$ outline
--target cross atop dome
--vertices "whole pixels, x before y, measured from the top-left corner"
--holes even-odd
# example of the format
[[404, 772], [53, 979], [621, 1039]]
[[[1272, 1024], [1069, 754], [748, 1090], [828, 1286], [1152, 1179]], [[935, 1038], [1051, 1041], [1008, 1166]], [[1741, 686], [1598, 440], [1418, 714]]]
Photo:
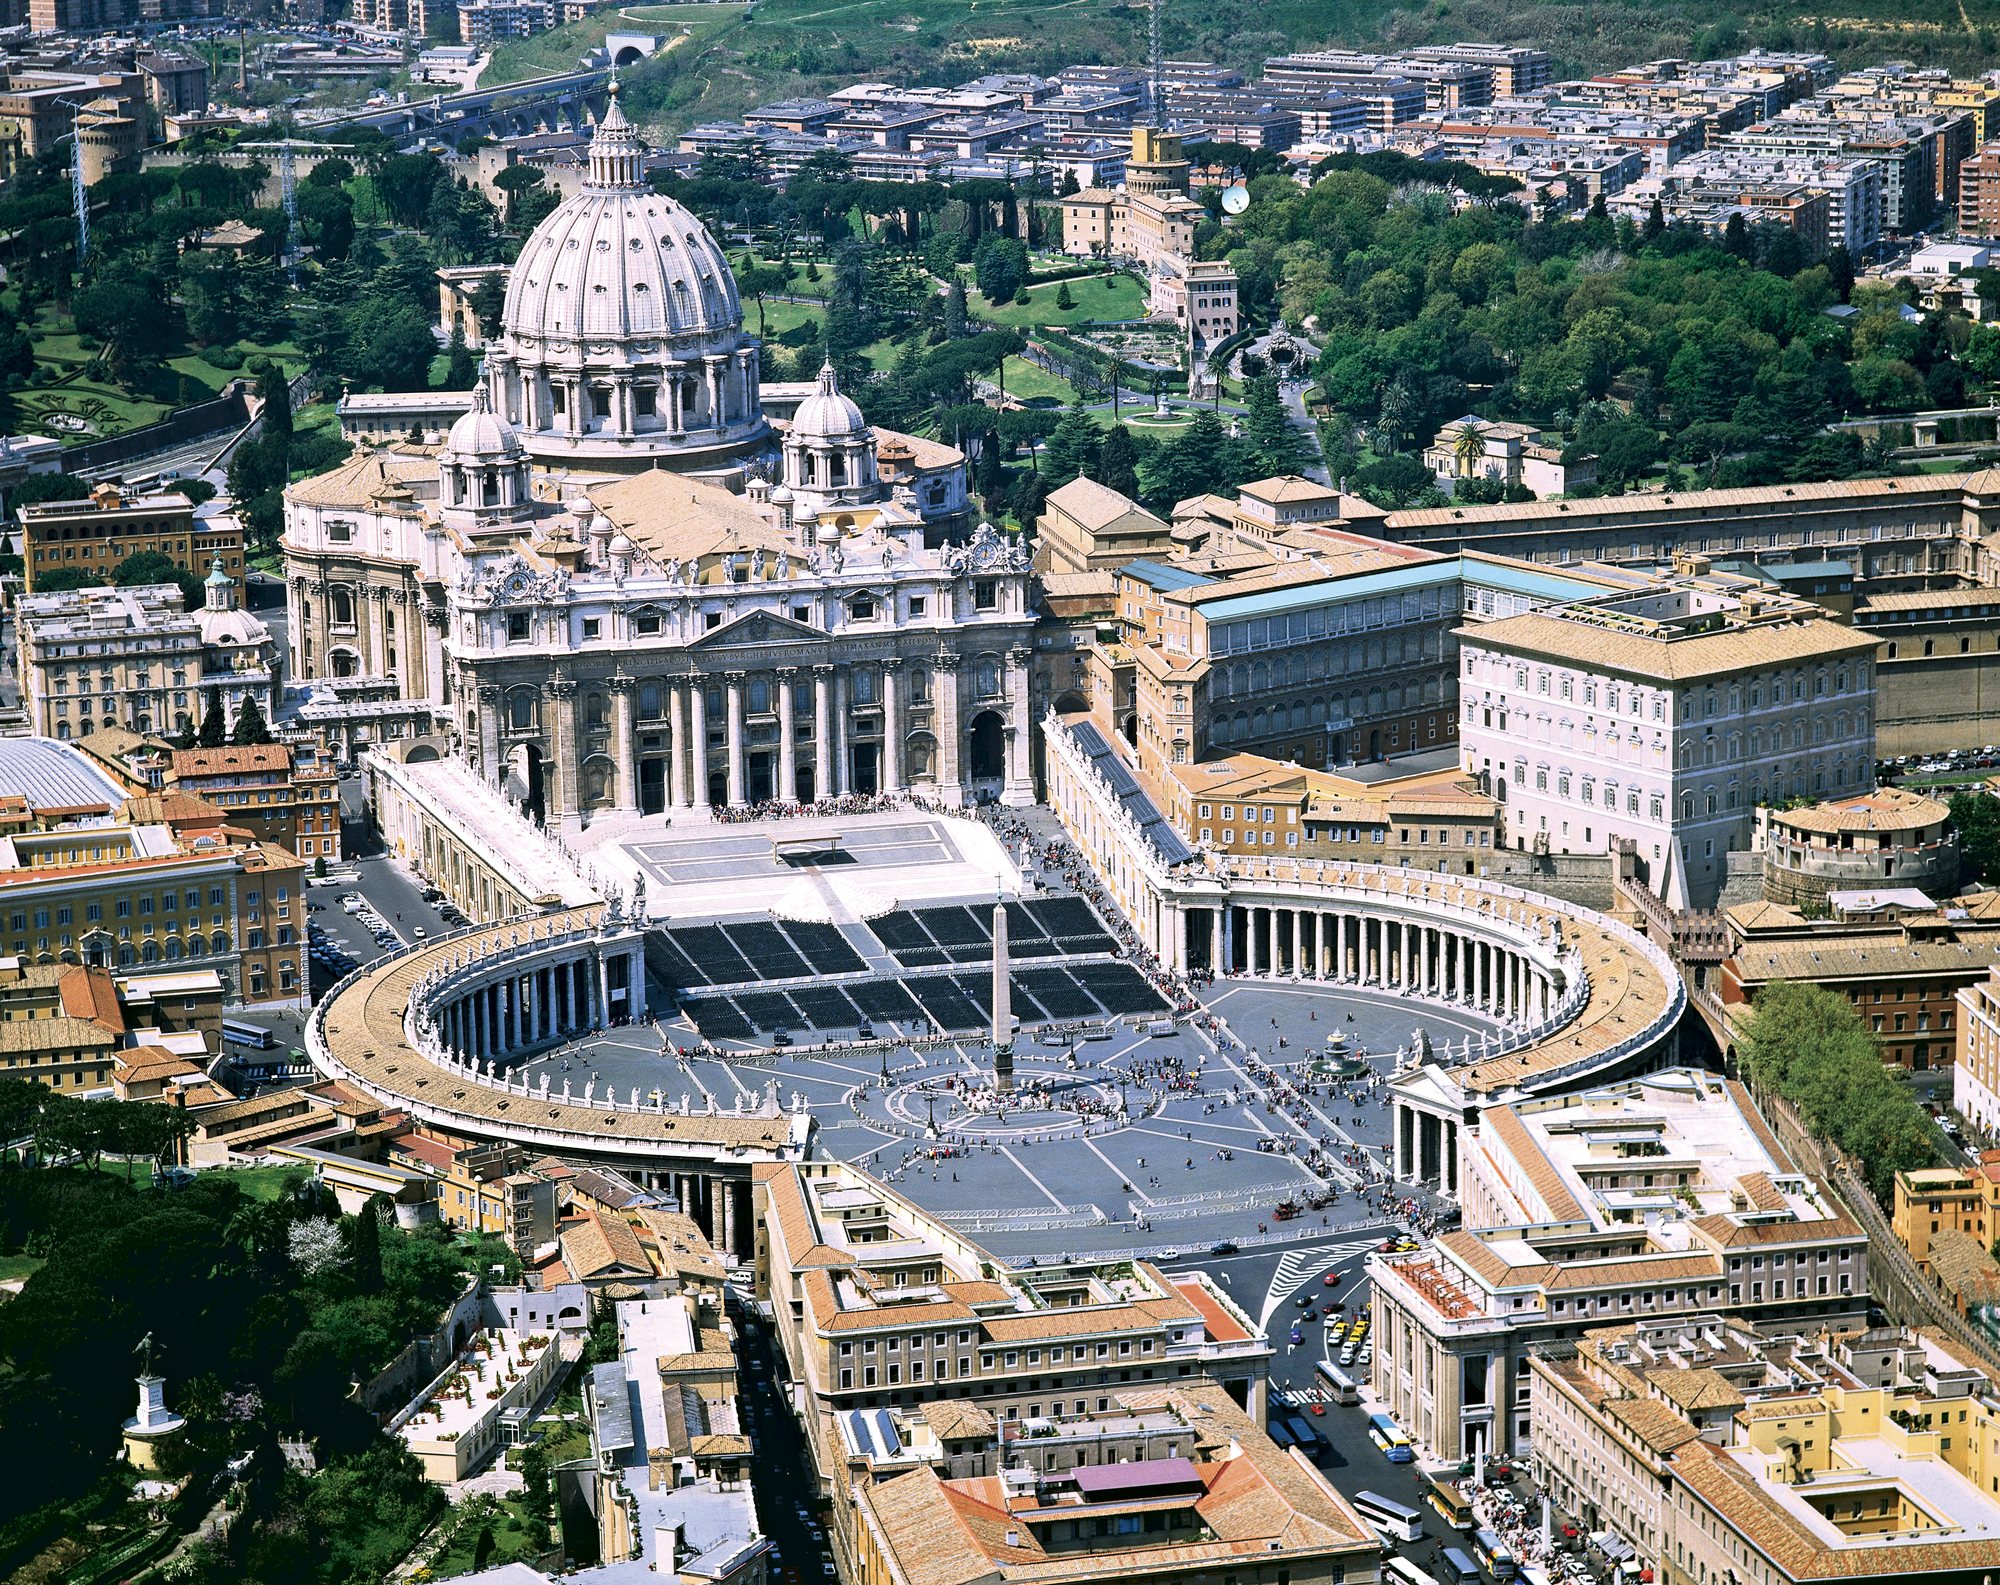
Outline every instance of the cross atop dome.
[[588, 185], [609, 188], [636, 188], [642, 185], [641, 166], [646, 147], [619, 106], [620, 83], [614, 77], [607, 86], [608, 103], [606, 111], [595, 130], [589, 153]]

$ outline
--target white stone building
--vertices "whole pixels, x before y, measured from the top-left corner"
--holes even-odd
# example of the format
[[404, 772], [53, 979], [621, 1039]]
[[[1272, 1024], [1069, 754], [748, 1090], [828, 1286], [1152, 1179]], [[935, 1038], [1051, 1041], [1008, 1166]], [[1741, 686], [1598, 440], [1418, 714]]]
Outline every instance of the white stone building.
[[593, 140], [590, 179], [537, 229], [512, 273], [502, 329], [473, 402], [436, 451], [373, 451], [288, 491], [285, 545], [296, 672], [428, 703], [474, 772], [541, 819], [576, 823], [601, 813], [637, 814], [910, 790], [958, 803], [979, 795], [1028, 802], [1032, 615], [1025, 552], [992, 529], [964, 535], [970, 508], [964, 455], [953, 447], [871, 428], [828, 370], [797, 400], [781, 438], [763, 412], [755, 359], [720, 250], [694, 217], [638, 180], [639, 142], [613, 104]]
[[204, 608], [184, 611], [178, 585], [91, 588], [22, 596], [17, 613], [19, 677], [31, 728], [40, 735], [66, 740], [115, 725], [140, 733], [175, 734], [198, 728], [207, 707], [207, 689], [215, 689], [232, 728], [246, 701], [254, 699], [269, 722], [279, 695], [280, 661], [270, 629], [237, 605], [235, 583], [222, 569], [219, 555], [206, 582]]
[[1712, 906], [1726, 875], [1726, 854], [1750, 847], [1754, 810], [1760, 803], [1865, 791], [1873, 785], [1875, 679], [1872, 640], [1827, 619], [1818, 608], [1690, 567], [1664, 584], [1460, 628], [1461, 763], [1502, 801], [1505, 841], [1517, 850], [1556, 853], [1604, 853], [1620, 840], [1633, 842], [1647, 884], [1674, 906]]

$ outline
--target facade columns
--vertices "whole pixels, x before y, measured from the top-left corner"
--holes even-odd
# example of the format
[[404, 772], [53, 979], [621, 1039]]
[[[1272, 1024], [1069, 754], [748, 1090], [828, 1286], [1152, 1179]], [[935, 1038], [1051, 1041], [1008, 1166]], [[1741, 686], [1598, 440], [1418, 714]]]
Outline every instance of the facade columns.
[[554, 755], [558, 785], [558, 808], [565, 818], [580, 814], [581, 804], [580, 772], [575, 716], [576, 681], [565, 677], [555, 677], [548, 682], [547, 689], [556, 706]]
[[822, 800], [833, 796], [831, 705], [831, 684], [833, 669], [830, 665], [816, 664], [813, 669], [813, 739], [815, 760], [813, 782], [815, 800]]
[[727, 797], [730, 807], [742, 807], [745, 803], [744, 708], [743, 688], [745, 673], [732, 670], [725, 675], [726, 695], [727, 762], [726, 767]]
[[776, 794], [779, 802], [791, 802], [797, 799], [795, 724], [794, 716], [796, 668], [783, 667], [776, 670], [776, 698], [779, 721], [779, 757]]
[[726, 427], [726, 407], [723, 397], [721, 378], [725, 354], [709, 354], [703, 358], [709, 404], [710, 426], [718, 429]]
[[1010, 701], [1010, 719], [1007, 743], [1007, 784], [1002, 801], [1015, 805], [1032, 803], [1033, 797], [1029, 752], [1032, 725], [1028, 675], [1032, 653], [1024, 647], [1017, 647], [1007, 652], [1007, 684]]
[[890, 656], [882, 662], [881, 673], [883, 704], [883, 728], [882, 761], [878, 778], [878, 790], [892, 794], [902, 791], [902, 755], [903, 739], [900, 688], [900, 660]]
[[638, 809], [633, 704], [634, 679], [621, 673], [610, 678], [608, 684], [612, 697], [617, 779], [615, 805], [620, 811], [631, 812]]
[[669, 685], [670, 730], [669, 779], [669, 793], [670, 807], [677, 809], [689, 806], [692, 802], [686, 762], [689, 748], [688, 709], [688, 687], [685, 681], [675, 681]]
[[851, 756], [849, 752], [849, 725], [851, 698], [849, 677], [845, 670], [835, 670], [833, 677], [833, 720], [832, 725], [833, 773], [827, 796], [845, 796], [851, 792]]
[[1218, 909], [1219, 922], [1217, 928], [1219, 942], [1220, 962], [1214, 965], [1218, 974], [1226, 976], [1235, 973], [1234, 948], [1234, 905], [1225, 901]]
[[937, 754], [937, 793], [948, 808], [962, 804], [960, 704], [959, 691], [961, 683], [959, 657], [955, 652], [941, 651], [934, 659], [933, 678], [933, 705]]
[[689, 764], [691, 803], [694, 808], [710, 807], [710, 795], [707, 761], [707, 732], [706, 677], [697, 673], [690, 681], [689, 690], [691, 718], [689, 740]]
[[1294, 977], [1302, 978], [1306, 977], [1306, 967], [1304, 957], [1305, 942], [1304, 929], [1305, 909], [1295, 907], [1291, 910], [1292, 938], [1292, 970]]
[[1246, 907], [1244, 911], [1245, 931], [1245, 973], [1254, 977], [1262, 973], [1261, 950], [1262, 945], [1259, 912], [1255, 907]]
[[501, 782], [500, 720], [501, 693], [497, 686], [481, 685], [477, 690], [479, 745], [480, 763], [478, 768], [483, 779], [489, 786], [498, 787]]

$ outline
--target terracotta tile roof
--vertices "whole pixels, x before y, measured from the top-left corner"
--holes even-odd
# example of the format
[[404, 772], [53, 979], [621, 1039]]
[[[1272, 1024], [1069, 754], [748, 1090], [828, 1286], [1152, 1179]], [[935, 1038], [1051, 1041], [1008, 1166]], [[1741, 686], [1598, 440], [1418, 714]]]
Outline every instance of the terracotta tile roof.
[[[1481, 1128], [1491, 1128], [1497, 1141], [1522, 1167], [1549, 1212], [1547, 1220], [1562, 1221], [1585, 1220], [1586, 1212], [1539, 1141], [1511, 1106], [1499, 1106], [1486, 1109], [1480, 1113]], [[1537, 1222], [1546, 1218], [1533, 1217]]]
[[1229, 1315], [1199, 1281], [1194, 1279], [1175, 1279], [1174, 1285], [1196, 1309], [1204, 1323], [1206, 1337], [1212, 1342], [1230, 1342], [1247, 1340], [1251, 1335], [1235, 1318]]
[[1656, 1453], [1665, 1454], [1698, 1438], [1700, 1432], [1666, 1405], [1648, 1398], [1614, 1398], [1603, 1404], [1604, 1414], [1618, 1422], [1636, 1438]]
[[1873, 652], [1877, 641], [1820, 616], [1731, 627], [1670, 639], [1604, 627], [1556, 614], [1529, 612], [1459, 629], [1463, 642], [1503, 653], [1533, 655], [1655, 681], [1680, 682], [1728, 673]]
[[584, 1281], [613, 1275], [653, 1276], [653, 1268], [634, 1228], [622, 1218], [586, 1210], [577, 1220], [564, 1224], [558, 1235], [564, 1258], [573, 1280]]
[[173, 751], [171, 768], [176, 777], [204, 776], [290, 770], [294, 753], [288, 744], [267, 744], [184, 749]]
[[993, 1414], [973, 1403], [961, 1400], [932, 1400], [919, 1405], [917, 1412], [941, 1441], [969, 1439], [985, 1440], [993, 1436], [996, 1424]]
[[67, 966], [60, 973], [57, 989], [64, 1012], [68, 1016], [90, 1022], [110, 1033], [124, 1033], [126, 1025], [112, 974], [103, 969], [85, 966]]
[[1164, 533], [1169, 525], [1134, 501], [1086, 477], [1080, 475], [1047, 496], [1046, 506], [1059, 511], [1084, 528], [1093, 530], [1105, 527], [1129, 514], [1148, 521], [1150, 526]]
[[1768, 1154], [1777, 1170], [1788, 1172], [1797, 1170], [1796, 1164], [1763, 1117], [1748, 1089], [1739, 1079], [1724, 1080], [1725, 1088], [1749, 1128]]
[[1742, 1175], [1737, 1181], [1753, 1209], [1760, 1211], [1786, 1211], [1788, 1203], [1767, 1174], [1760, 1171], [1753, 1171]]
[[1689, 1227], [1719, 1247], [1734, 1248], [1780, 1244], [1824, 1244], [1834, 1240], [1855, 1240], [1864, 1237], [1861, 1227], [1845, 1216], [1772, 1222], [1740, 1224], [1728, 1216], [1712, 1215], [1690, 1219]]
[[1646, 1285], [1662, 1282], [1683, 1282], [1718, 1276], [1722, 1269], [1718, 1257], [1708, 1254], [1692, 1255], [1661, 1253], [1601, 1261], [1581, 1262], [1550, 1267], [1543, 1286], [1552, 1291]]
[[1554, 1269], [1546, 1262], [1518, 1265], [1512, 1264], [1488, 1243], [1467, 1230], [1455, 1229], [1438, 1235], [1434, 1242], [1466, 1270], [1486, 1284], [1497, 1287], [1534, 1284]]
[[[1856, 796], [1828, 801], [1801, 808], [1769, 811], [1773, 822], [1799, 830], [1822, 833], [1894, 831], [1943, 823], [1949, 818], [1949, 810], [1942, 802], [1901, 788], [1887, 787]], [[1984, 591], [1999, 599], [2000, 591]]]
[[1644, 1374], [1646, 1381], [1672, 1403], [1687, 1412], [1737, 1407], [1746, 1403], [1743, 1394], [1718, 1371], [1706, 1368], [1682, 1369], [1648, 1369]]

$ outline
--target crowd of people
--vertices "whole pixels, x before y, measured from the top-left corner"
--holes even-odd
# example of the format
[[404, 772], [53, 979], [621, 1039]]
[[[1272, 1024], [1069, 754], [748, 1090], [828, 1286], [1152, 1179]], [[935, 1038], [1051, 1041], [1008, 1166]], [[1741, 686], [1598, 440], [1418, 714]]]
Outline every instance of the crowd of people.
[[939, 800], [912, 793], [849, 794], [802, 803], [784, 800], [769, 800], [737, 806], [718, 805], [712, 810], [717, 823], [746, 823], [795, 818], [857, 815], [911, 810], [940, 815], [950, 812]]

